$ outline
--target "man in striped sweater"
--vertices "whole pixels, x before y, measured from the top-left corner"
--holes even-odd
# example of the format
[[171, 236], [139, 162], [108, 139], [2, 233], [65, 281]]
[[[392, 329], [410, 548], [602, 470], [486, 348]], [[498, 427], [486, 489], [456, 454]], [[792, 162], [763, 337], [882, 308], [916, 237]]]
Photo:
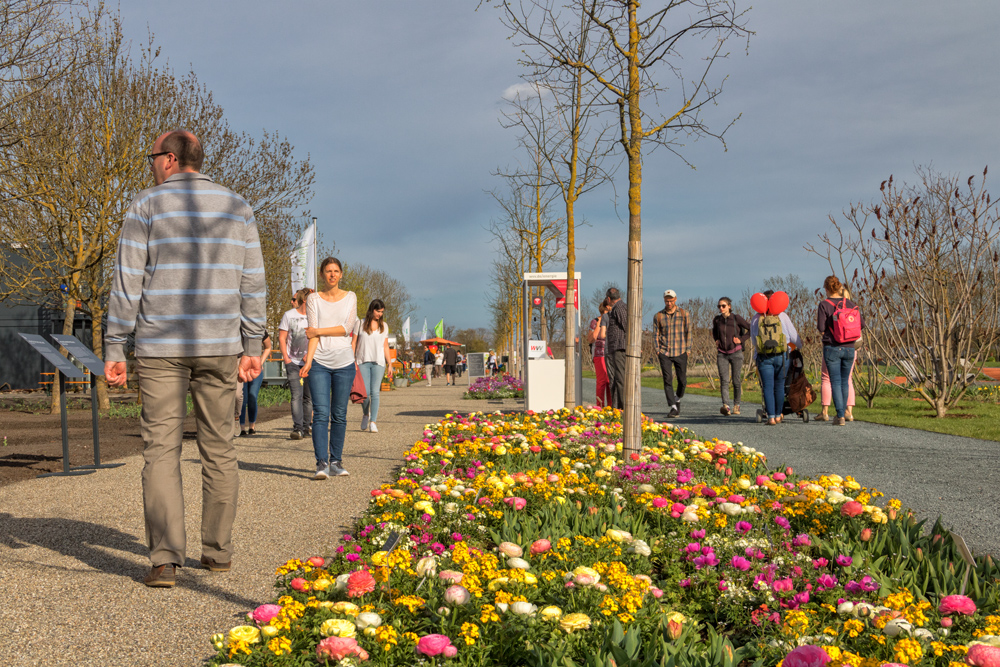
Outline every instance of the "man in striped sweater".
[[156, 186], [139, 193], [130, 205], [122, 226], [109, 305], [105, 373], [110, 386], [126, 384], [125, 341], [134, 330], [137, 373], [143, 400], [141, 423], [145, 462], [142, 478], [146, 533], [153, 568], [143, 582], [150, 587], [173, 587], [176, 568], [186, 563], [186, 539], [180, 459], [187, 392], [191, 390], [197, 422], [197, 441], [202, 463], [202, 566], [212, 571], [229, 571], [232, 559], [231, 536], [238, 496], [238, 465], [233, 443], [237, 377], [246, 382], [260, 374], [261, 342], [265, 326], [265, 278], [258, 232], [252, 210], [243, 198], [199, 173], [204, 156], [199, 140], [187, 131], [171, 131], [158, 137], [148, 158]]

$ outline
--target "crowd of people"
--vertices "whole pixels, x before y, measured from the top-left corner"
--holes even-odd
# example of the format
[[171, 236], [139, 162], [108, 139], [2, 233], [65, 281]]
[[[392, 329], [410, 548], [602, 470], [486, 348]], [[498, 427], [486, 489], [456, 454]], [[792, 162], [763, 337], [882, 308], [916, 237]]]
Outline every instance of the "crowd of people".
[[[769, 290], [753, 297], [752, 303], [756, 311], [749, 321], [734, 311], [730, 297], [719, 298], [717, 306], [720, 313], [713, 318], [711, 334], [716, 346], [716, 358], [722, 404], [719, 411], [724, 416], [741, 414], [743, 353], [749, 344], [761, 387], [763, 410], [769, 425], [781, 423], [785, 410], [785, 383], [791, 352], [802, 349], [802, 339], [784, 309], [788, 306], [787, 295]], [[856, 347], [860, 342], [864, 321], [846, 288], [835, 275], [824, 280], [826, 298], [818, 304], [816, 325], [823, 344], [821, 387], [822, 412], [814, 419], [840, 425], [853, 420], [854, 391], [851, 379]], [[624, 409], [625, 344], [627, 329], [627, 308], [617, 288], [610, 288], [599, 306], [597, 315], [590, 322], [586, 340], [590, 347], [595, 369], [597, 405]], [[663, 293], [664, 307], [653, 318], [654, 341], [670, 417], [679, 416], [687, 385], [688, 360], [692, 346], [691, 316], [688, 311], [678, 306], [676, 291], [669, 289]], [[831, 404], [836, 412], [831, 419], [829, 412]]]
[[429, 343], [425, 345], [422, 368], [424, 377], [428, 386], [432, 386], [432, 379], [444, 375], [447, 385], [455, 386], [457, 378], [462, 377], [466, 367], [466, 358], [456, 345], [444, 344], [440, 347], [436, 344]]

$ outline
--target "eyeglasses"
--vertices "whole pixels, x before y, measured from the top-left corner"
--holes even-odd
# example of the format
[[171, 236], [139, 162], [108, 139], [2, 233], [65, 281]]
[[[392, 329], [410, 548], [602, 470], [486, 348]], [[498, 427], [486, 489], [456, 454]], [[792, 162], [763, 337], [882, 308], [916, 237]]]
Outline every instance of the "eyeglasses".
[[728, 306], [728, 304], [720, 304], [722, 303], [718, 304], [718, 308], [722, 309], [723, 308], [727, 308]]
[[171, 154], [171, 152], [160, 152], [156, 153], [147, 154], [146, 157], [150, 167], [154, 164], [155, 158], [160, 156], [167, 155]]

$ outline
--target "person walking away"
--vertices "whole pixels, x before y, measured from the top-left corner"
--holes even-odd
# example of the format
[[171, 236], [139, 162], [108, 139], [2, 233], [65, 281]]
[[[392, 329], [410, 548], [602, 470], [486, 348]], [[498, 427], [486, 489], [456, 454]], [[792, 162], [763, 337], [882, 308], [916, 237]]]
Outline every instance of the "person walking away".
[[423, 368], [428, 387], [432, 386], [432, 377], [434, 366], [434, 355], [430, 350], [429, 346], [425, 348], [423, 359]]
[[314, 291], [310, 288], [304, 288], [297, 291], [292, 300], [293, 308], [285, 312], [279, 325], [278, 341], [286, 371], [286, 376], [291, 394], [291, 411], [294, 425], [289, 439], [298, 440], [311, 434], [312, 401], [309, 386], [299, 375], [308, 346], [308, 339], [305, 333], [307, 327], [306, 300], [309, 294]]
[[457, 359], [456, 368], [457, 377], [461, 378], [463, 374], [464, 370], [465, 356], [459, 351], [457, 351], [456, 361]]
[[607, 313], [610, 309], [606, 298], [599, 307], [599, 315], [590, 321], [590, 330], [587, 336], [587, 341], [590, 345], [591, 354], [595, 369], [596, 383], [596, 405], [601, 408], [610, 405], [610, 390], [607, 371], [605, 351], [606, 345]]
[[[816, 421], [830, 421], [829, 410], [832, 401], [832, 388], [828, 370], [825, 358], [821, 359], [821, 412], [813, 418]], [[851, 371], [849, 375], [847, 401], [846, 399], [845, 418], [846, 421], [853, 421], [853, 408], [856, 403], [855, 391], [853, 385], [853, 370], [854, 364], [852, 364]], [[850, 300], [850, 295], [845, 286], [843, 294]], [[852, 345], [857, 349], [860, 343], [860, 339]]]
[[[357, 323], [353, 340], [355, 347], [355, 358], [363, 380], [367, 395], [362, 405], [363, 415], [360, 430], [377, 433], [378, 429], [376, 424], [379, 406], [381, 383], [391, 356], [389, 345], [389, 329], [384, 319], [385, 306], [382, 300], [376, 298], [370, 302], [364, 320]], [[390, 381], [394, 373], [390, 365], [388, 372]]]
[[610, 287], [605, 294], [610, 308], [608, 315], [608, 324], [606, 328], [606, 340], [605, 357], [611, 391], [611, 405], [620, 410], [624, 408], [625, 370], [626, 366], [625, 357], [627, 322], [627, 304], [621, 299], [619, 289]]
[[444, 355], [440, 348], [434, 353], [434, 377], [441, 377], [443, 373]]
[[343, 466], [343, 450], [346, 433], [347, 407], [355, 375], [355, 362], [351, 336], [357, 321], [357, 298], [353, 292], [340, 289], [339, 282], [343, 274], [341, 261], [329, 256], [321, 264], [321, 273], [326, 283], [326, 290], [308, 295], [306, 304], [308, 348], [300, 375], [308, 378], [313, 402], [312, 438], [316, 460], [315, 480], [350, 474]]
[[[721, 414], [727, 417], [730, 413], [740, 416], [740, 408], [742, 392], [742, 379], [743, 347], [750, 332], [750, 323], [732, 311], [732, 303], [730, 298], [722, 297], [718, 303], [719, 314], [713, 320], [712, 336], [717, 346], [717, 365], [720, 381], [722, 405], [720, 409]], [[731, 412], [729, 400], [729, 384], [731, 379], [733, 390], [733, 407]]]
[[455, 386], [456, 371], [456, 367], [458, 363], [458, 350], [453, 346], [446, 346], [443, 356], [444, 356], [444, 366], [443, 366], [446, 378], [446, 387], [450, 382], [451, 386]]
[[825, 278], [824, 285], [827, 298], [820, 303], [817, 310], [817, 329], [822, 335], [824, 361], [829, 374], [832, 398], [837, 413], [832, 424], [842, 426], [846, 424], [846, 412], [851, 386], [851, 374], [855, 358], [855, 344], [861, 337], [861, 332], [864, 327], [864, 320], [855, 303], [847, 297], [845, 287], [836, 276], [832, 275]]
[[[256, 435], [255, 425], [258, 411], [258, 397], [264, 377], [263, 371], [252, 382], [244, 383], [243, 392], [243, 402], [240, 415], [240, 437]], [[265, 331], [263, 342], [263, 349], [260, 357], [262, 370], [272, 350], [272, 343], [269, 334]], [[248, 423], [248, 429], [243, 428]]]
[[261, 373], [260, 357], [266, 322], [264, 265], [254, 212], [242, 197], [199, 173], [205, 156], [199, 140], [188, 131], [176, 130], [159, 135], [147, 157], [155, 185], [135, 195], [123, 220], [109, 299], [104, 373], [110, 386], [126, 385], [125, 343], [134, 331], [137, 372], [143, 402], [140, 429], [143, 441], [142, 488], [146, 539], [152, 567], [143, 582], [150, 587], [173, 587], [176, 582], [176, 571], [186, 560], [185, 516], [180, 461], [187, 392], [192, 394], [202, 472], [201, 565], [214, 573], [230, 570], [233, 559], [232, 529], [238, 500], [238, 462], [233, 442], [237, 379], [250, 382]]
[[[680, 401], [685, 393], [688, 355], [691, 349], [690, 315], [687, 310], [677, 307], [675, 290], [668, 289], [664, 293], [665, 308], [654, 315], [654, 330], [657, 353], [667, 402], [670, 407], [668, 417], [677, 417], [680, 413]], [[677, 388], [675, 393], [673, 386], [673, 376], [675, 371], [677, 378]]]
[[[801, 346], [801, 340], [793, 324], [782, 308], [779, 314], [770, 314], [770, 310], [755, 314], [751, 321], [751, 337], [754, 342], [754, 362], [757, 368], [760, 381], [764, 405], [768, 418], [767, 425], [774, 425], [781, 422], [785, 394], [784, 383], [788, 368], [788, 351]], [[771, 289], [762, 294], [769, 300], [775, 294]], [[784, 303], [787, 307], [787, 296]]]

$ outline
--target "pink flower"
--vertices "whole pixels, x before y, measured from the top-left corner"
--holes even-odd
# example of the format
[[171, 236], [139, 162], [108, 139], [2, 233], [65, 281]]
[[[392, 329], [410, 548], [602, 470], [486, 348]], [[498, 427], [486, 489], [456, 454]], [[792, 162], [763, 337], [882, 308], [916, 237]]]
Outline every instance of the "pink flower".
[[796, 648], [788, 654], [787, 654], [783, 662], [783, 667], [822, 667], [829, 663], [831, 659], [829, 655], [821, 648], [817, 646], [807, 645]]
[[864, 507], [860, 502], [854, 501], [848, 501], [843, 504], [841, 508], [841, 515], [845, 517], [852, 518], [857, 516], [863, 513]]
[[290, 586], [295, 590], [300, 592], [304, 592], [309, 590], [309, 585], [308, 581], [300, 577], [296, 577], [290, 582]]
[[793, 581], [789, 578], [774, 581], [772, 585], [772, 590], [779, 593], [784, 592], [793, 592]]
[[260, 624], [264, 624], [269, 622], [281, 612], [282, 608], [280, 605], [272, 604], [265, 604], [257, 607], [251, 614], [253, 620]]
[[973, 667], [1000, 667], [1000, 648], [986, 645], [975, 645], [970, 647], [966, 655], [965, 660], [967, 664]]
[[734, 556], [730, 561], [731, 566], [739, 570], [744, 571], [749, 570], [751, 566], [751, 562], [745, 558], [738, 556]]
[[728, 589], [728, 585], [724, 580], [720, 580], [718, 583], [717, 587], [719, 591], [723, 592], [727, 590]]
[[348, 579], [347, 586], [348, 597], [358, 597], [370, 592], [374, 591], [376, 583], [374, 577], [366, 570], [361, 570], [351, 573]]
[[961, 595], [950, 595], [944, 597], [941, 601], [939, 607], [939, 612], [945, 616], [954, 614], [971, 615], [975, 614], [977, 608], [975, 602], [967, 596]]
[[690, 493], [688, 490], [680, 488], [675, 488], [670, 491], [670, 494], [674, 500], [678, 500], [679, 501], [688, 499], [690, 497]]
[[849, 556], [843, 555], [838, 555], [836, 558], [836, 563], [842, 567], [847, 567], [851, 566], [853, 562], [853, 558]]
[[443, 654], [446, 657], [452, 657], [457, 654], [457, 649], [451, 644], [451, 640], [446, 635], [436, 634], [429, 634], [419, 639], [416, 647], [416, 651], [425, 655], [432, 657]]
[[534, 541], [529, 548], [529, 553], [532, 555], [536, 555], [544, 553], [551, 549], [551, 544], [549, 540], [545, 539], [539, 539]]
[[786, 480], [786, 476], [784, 473], [780, 472], [776, 472], [772, 475], [772, 479], [776, 481], [784, 481]]
[[745, 534], [749, 532], [752, 528], [752, 524], [745, 521], [741, 521], [736, 523], [735, 528], [736, 532], [741, 534]]
[[348, 638], [336, 636], [332, 636], [321, 640], [317, 646], [316, 651], [318, 659], [323, 662], [334, 661], [339, 661], [349, 656], [356, 656], [361, 660], [367, 660], [369, 656], [367, 652], [359, 646], [354, 638]]
[[800, 534], [795, 537], [792, 542], [793, 546], [799, 547], [806, 546], [811, 546], [811, 540], [808, 534]]
[[652, 500], [653, 507], [658, 508], [662, 508], [666, 506], [669, 502], [666, 498], [662, 497], [657, 497]]
[[508, 497], [504, 499], [504, 502], [513, 507], [517, 511], [521, 510], [525, 508], [527, 503], [526, 499], [519, 497]]
[[312, 566], [317, 568], [321, 568], [325, 564], [325, 560], [321, 557], [315, 556], [308, 559], [307, 563]]

